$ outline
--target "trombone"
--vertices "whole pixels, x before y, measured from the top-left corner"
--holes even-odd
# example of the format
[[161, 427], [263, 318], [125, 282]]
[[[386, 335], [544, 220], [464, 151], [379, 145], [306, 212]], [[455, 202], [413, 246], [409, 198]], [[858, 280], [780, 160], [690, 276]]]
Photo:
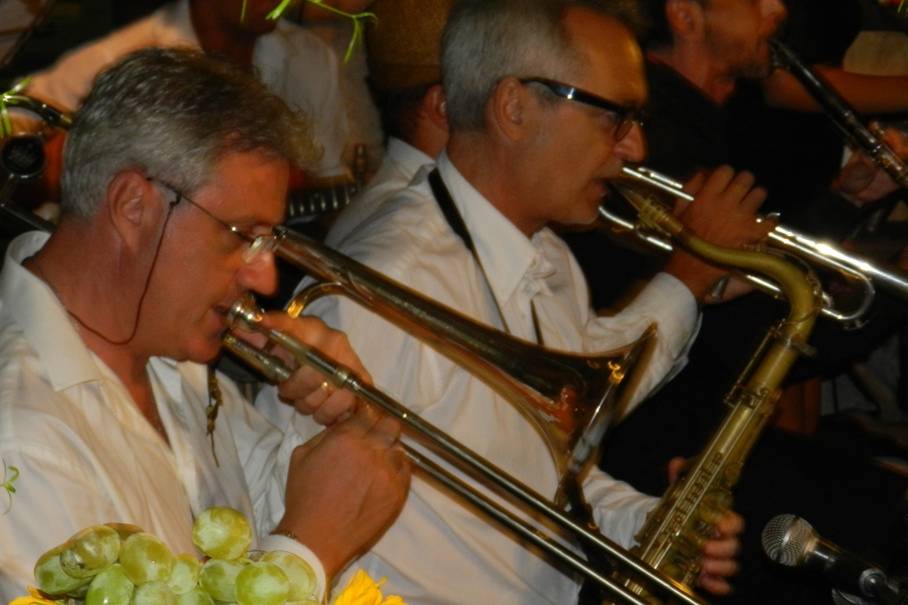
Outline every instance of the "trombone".
[[[831, 296], [824, 293], [824, 305], [820, 312], [827, 317], [836, 321], [852, 325], [860, 320], [869, 308], [875, 295], [877, 286], [908, 302], [908, 276], [896, 270], [881, 268], [861, 256], [847, 253], [833, 245], [813, 238], [779, 223], [768, 235], [769, 247], [796, 256], [801, 259], [837, 272], [860, 286], [863, 292], [860, 303], [852, 310], [835, 309]], [[651, 226], [644, 217], [637, 222], [626, 219], [600, 205], [599, 216], [620, 233], [631, 233], [647, 245], [660, 251], [669, 253], [674, 249], [670, 239], [657, 227]], [[694, 201], [694, 197], [683, 191], [681, 183], [648, 168], [623, 166], [622, 171], [624, 178], [631, 182], [646, 185], [688, 202]], [[763, 291], [777, 299], [782, 297], [779, 287], [772, 282], [758, 275], [746, 273], [742, 277]]]
[[[276, 255], [324, 281], [291, 301], [287, 311], [295, 317], [314, 295], [342, 293], [424, 339], [506, 396], [542, 433], [550, 448], [567, 448], [554, 456], [563, 477], [558, 493], [569, 490], [593, 452], [612, 417], [630, 397], [638, 381], [640, 361], [646, 356], [653, 329], [627, 348], [590, 357], [554, 352], [519, 340], [479, 324], [290, 229], [278, 227]], [[334, 364], [316, 351], [279, 331], [264, 329], [260, 324], [261, 313], [249, 299], [236, 302], [228, 316], [232, 327], [262, 332], [273, 343], [292, 353], [297, 360], [321, 372], [335, 387], [347, 389], [400, 421], [445, 461], [506, 497], [512, 504], [541, 515], [562, 531], [643, 579], [678, 603], [703, 604], [688, 588], [657, 572], [583, 522], [575, 520], [562, 507], [534, 491], [379, 390], [358, 380], [348, 368]], [[616, 583], [609, 573], [594, 568], [587, 559], [540, 530], [406, 444], [403, 448], [415, 466], [442, 485], [556, 560], [627, 602], [642, 605], [648, 603]], [[248, 345], [229, 332], [223, 338], [225, 346], [272, 381], [284, 381], [291, 373], [279, 358]], [[591, 401], [590, 410], [580, 402]]]

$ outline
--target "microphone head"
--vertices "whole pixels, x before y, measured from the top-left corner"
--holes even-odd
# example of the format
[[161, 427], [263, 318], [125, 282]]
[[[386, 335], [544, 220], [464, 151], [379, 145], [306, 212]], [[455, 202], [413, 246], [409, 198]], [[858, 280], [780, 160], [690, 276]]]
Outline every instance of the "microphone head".
[[797, 566], [804, 562], [806, 556], [816, 542], [817, 535], [813, 528], [807, 521], [792, 514], [781, 514], [771, 519], [765, 526], [762, 533], [762, 543], [764, 551], [769, 558], [775, 562], [787, 566]]

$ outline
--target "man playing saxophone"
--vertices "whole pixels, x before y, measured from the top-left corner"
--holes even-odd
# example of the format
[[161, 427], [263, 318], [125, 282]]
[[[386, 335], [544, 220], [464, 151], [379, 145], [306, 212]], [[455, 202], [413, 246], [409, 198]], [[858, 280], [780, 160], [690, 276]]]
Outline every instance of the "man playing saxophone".
[[[767, 125], [740, 99], [740, 89], [786, 76], [772, 70], [770, 43], [777, 36], [789, 10], [814, 4], [818, 11], [833, 12], [850, 3], [784, 2], [780, 0], [647, 0], [652, 25], [646, 44], [648, 167], [681, 179], [729, 161], [745, 166], [775, 165], [776, 170], [762, 170], [761, 183], [770, 178], [783, 187], [769, 191], [770, 195], [807, 208], [806, 193], [818, 187], [809, 183], [819, 156], [828, 155], [821, 141], [780, 137], [785, 125], [808, 122], [812, 117], [800, 115], [777, 124], [764, 139], [734, 137], [743, 130], [735, 121]], [[889, 541], [897, 503], [902, 499], [905, 481], [864, 462], [858, 447], [831, 447], [773, 427], [764, 434], [749, 458], [736, 493], [737, 508], [749, 521], [742, 538], [740, 590], [728, 603], [799, 603], [828, 601], [828, 590], [770, 568], [760, 547], [760, 531], [766, 522], [781, 511], [796, 510], [850, 548], [863, 548]], [[665, 474], [659, 470], [673, 456], [699, 453], [729, 409], [722, 399], [773, 321], [782, 316], [784, 309], [759, 292], [730, 303], [708, 307], [688, 367], [611, 434], [602, 461], [604, 469], [644, 490], [657, 492], [665, 488]], [[567, 239], [584, 270], [598, 305], [606, 306], [605, 297], [615, 298], [624, 279], [648, 274], [638, 253], [615, 245], [600, 234], [572, 234]], [[832, 369], [890, 332], [893, 324], [875, 322], [860, 331], [846, 331], [820, 320], [811, 342], [818, 350], [817, 359]], [[826, 220], [836, 217], [841, 206], [828, 197], [811, 207]], [[891, 101], [905, 100], [905, 79], [893, 78]], [[604, 251], [630, 262], [610, 264], [600, 262]], [[783, 222], [797, 224], [797, 207], [783, 213]], [[865, 519], [863, 524], [842, 523], [847, 516]], [[876, 187], [864, 186], [858, 196], [870, 195]], [[759, 163], [745, 163], [743, 148]], [[642, 451], [638, 444], [643, 438], [653, 445]], [[815, 19], [818, 28], [829, 28], [828, 22]], [[838, 159], [832, 157], [832, 168], [840, 167]], [[838, 136], [831, 141], [840, 152]]]
[[[452, 136], [433, 173], [378, 207], [342, 241], [340, 251], [479, 321], [546, 347], [583, 352], [609, 349], [635, 340], [650, 323], [658, 324], [657, 348], [637, 400], [682, 366], [697, 323], [697, 304], [724, 273], [680, 251], [625, 312], [610, 318], [598, 318], [590, 308], [584, 278], [562, 241], [546, 227], [550, 223], [584, 224], [593, 220], [609, 179], [617, 176], [624, 161], [641, 161], [645, 145], [635, 111], [646, 99], [641, 53], [622, 14], [582, 3], [553, 0], [475, 0], [455, 4], [443, 40], [442, 72]], [[408, 603], [569, 603], [577, 600], [577, 582], [506, 536], [488, 528], [486, 521], [423, 481], [415, 481], [401, 517], [359, 564], [388, 579]], [[379, 387], [548, 498], [554, 493], [558, 474], [541, 438], [516, 409], [472, 375], [416, 339], [349, 302], [331, 298], [311, 306], [328, 324], [345, 328]], [[764, 194], [748, 175], [722, 168], [694, 187], [698, 198], [682, 215], [686, 224], [705, 238], [736, 247], [760, 239], [767, 229], [753, 220]], [[583, 488], [604, 533], [627, 547], [655, 501], [595, 470], [585, 478]], [[701, 587], [719, 594], [728, 592], [742, 520], [731, 512], [719, 521], [715, 540], [705, 543]], [[306, 434], [318, 430], [298, 415], [286, 420]], [[267, 393], [258, 402], [269, 413], [284, 411]], [[421, 554], [431, 544], [433, 557]]]

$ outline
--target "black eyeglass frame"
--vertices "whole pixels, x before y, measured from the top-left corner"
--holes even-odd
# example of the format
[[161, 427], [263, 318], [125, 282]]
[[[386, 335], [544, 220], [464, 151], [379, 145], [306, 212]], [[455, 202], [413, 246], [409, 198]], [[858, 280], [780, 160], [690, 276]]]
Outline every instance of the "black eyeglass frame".
[[576, 102], [615, 114], [615, 123], [614, 134], [615, 140], [619, 141], [628, 135], [635, 123], [642, 128], [644, 118], [643, 111], [641, 107], [623, 105], [607, 99], [569, 84], [545, 78], [530, 77], [518, 79], [521, 84], [535, 83], [543, 86], [553, 94], [563, 99]]

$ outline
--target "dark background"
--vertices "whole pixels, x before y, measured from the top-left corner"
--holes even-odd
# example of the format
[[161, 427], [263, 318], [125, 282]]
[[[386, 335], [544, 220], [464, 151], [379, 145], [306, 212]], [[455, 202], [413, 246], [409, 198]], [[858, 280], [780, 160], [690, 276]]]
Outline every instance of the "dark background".
[[[163, 0], [57, 0], [42, 24], [35, 29], [9, 65], [0, 71], [0, 86], [4, 91], [18, 78], [50, 64], [61, 54], [83, 42], [96, 38], [115, 28], [127, 23], [152, 11], [166, 2]], [[897, 29], [908, 32], [908, 15], [895, 18], [894, 9], [881, 9], [877, 0], [861, 0], [861, 21], [865, 29]], [[834, 13], [838, 0], [823, 0], [824, 12], [830, 10]], [[827, 15], [816, 18], [825, 25], [819, 31], [827, 29], [826, 24], [836, 22]], [[789, 5], [810, 4], [809, 0], [786, 0]], [[830, 36], [837, 37], [835, 32], [828, 32]]]

